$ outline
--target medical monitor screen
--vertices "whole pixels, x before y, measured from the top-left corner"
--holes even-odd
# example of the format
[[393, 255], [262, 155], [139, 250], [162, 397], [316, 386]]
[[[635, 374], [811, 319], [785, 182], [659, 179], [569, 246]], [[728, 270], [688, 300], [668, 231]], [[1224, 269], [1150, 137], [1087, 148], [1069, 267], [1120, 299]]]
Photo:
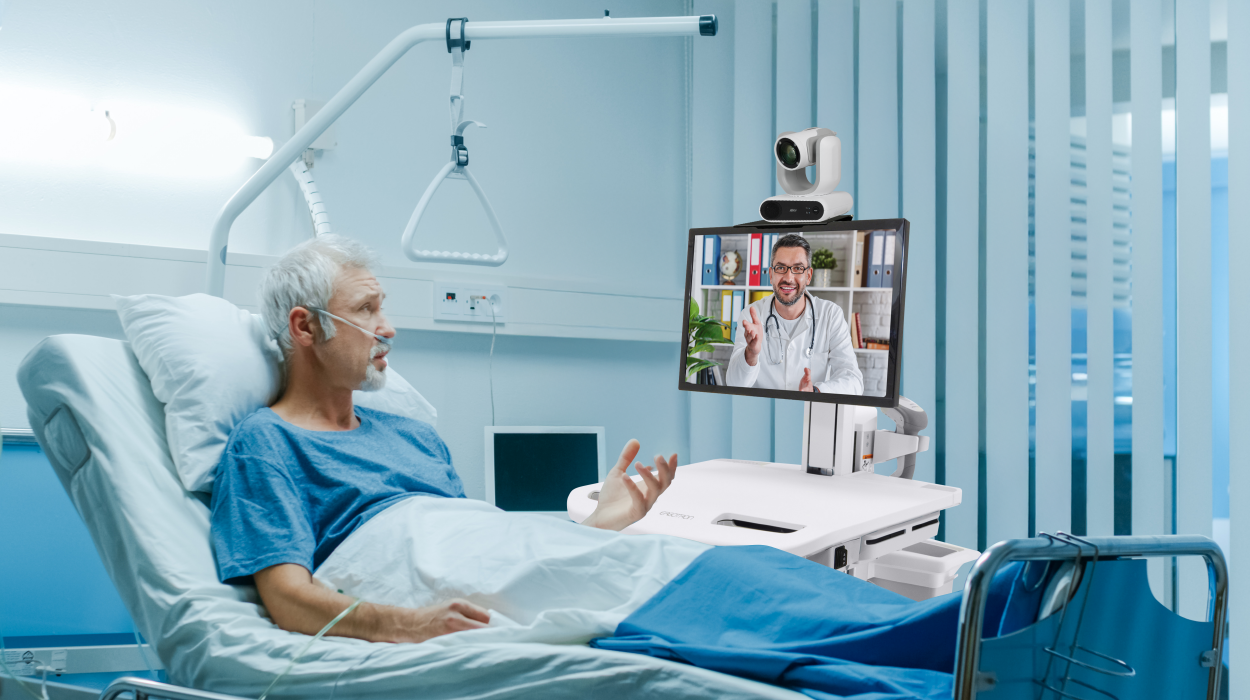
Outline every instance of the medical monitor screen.
[[897, 405], [902, 338], [908, 223], [905, 219], [831, 222], [807, 225], [692, 229], [690, 233], [683, 326], [685, 342], [681, 360], [680, 388], [686, 390], [882, 407]]
[[493, 439], [493, 463], [486, 466], [493, 471], [493, 504], [506, 511], [564, 512], [567, 508], [568, 495], [574, 488], [601, 481], [599, 436], [595, 433], [523, 432], [498, 432], [487, 437]]

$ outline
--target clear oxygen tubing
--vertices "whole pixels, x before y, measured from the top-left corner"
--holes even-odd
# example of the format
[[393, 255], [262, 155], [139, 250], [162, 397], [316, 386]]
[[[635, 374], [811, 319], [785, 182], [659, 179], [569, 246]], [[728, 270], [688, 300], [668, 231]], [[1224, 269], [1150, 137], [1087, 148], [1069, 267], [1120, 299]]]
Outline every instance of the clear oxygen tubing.
[[150, 661], [137, 629], [131, 630], [136, 643], [136, 648], [143, 660], [145, 665], [153, 680], [160, 681], [162, 680], [154, 668]]
[[332, 628], [360, 605], [363, 601], [358, 598], [343, 611], [334, 618], [313, 637], [308, 641], [300, 651], [276, 677], [259, 697], [258, 700], [264, 700], [278, 683], [291, 671], [299, 660], [310, 649], [313, 644], [319, 640]]
[[305, 200], [312, 220], [315, 237], [331, 233], [331, 227], [327, 209], [311, 173], [304, 159], [300, 158], [294, 161], [288, 168], [297, 182]]

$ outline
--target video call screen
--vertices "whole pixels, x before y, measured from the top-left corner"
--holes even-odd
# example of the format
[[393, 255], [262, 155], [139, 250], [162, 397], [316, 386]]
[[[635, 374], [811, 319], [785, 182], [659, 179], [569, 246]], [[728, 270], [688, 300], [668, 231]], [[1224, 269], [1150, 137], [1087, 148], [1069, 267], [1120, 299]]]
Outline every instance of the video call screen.
[[[827, 401], [829, 396], [844, 397], [838, 403], [894, 405], [900, 344], [906, 232], [904, 220], [839, 222], [831, 226], [866, 228], [793, 232], [736, 228], [696, 229], [691, 232], [685, 349], [682, 372], [682, 389]], [[868, 228], [872, 223], [890, 227]]]

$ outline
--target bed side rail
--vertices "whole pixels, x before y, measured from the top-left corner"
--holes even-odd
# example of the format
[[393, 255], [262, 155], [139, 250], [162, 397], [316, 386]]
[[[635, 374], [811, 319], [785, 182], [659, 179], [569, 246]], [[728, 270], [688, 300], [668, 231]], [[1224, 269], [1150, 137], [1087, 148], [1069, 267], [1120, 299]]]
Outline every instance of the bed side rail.
[[150, 698], [166, 700], [245, 700], [236, 696], [188, 688], [135, 677], [124, 677], [114, 681], [100, 693], [97, 700], [115, 700], [120, 696], [127, 693], [133, 694], [134, 700], [146, 700]]
[[1061, 533], [1056, 537], [1048, 535], [1027, 539], [1004, 540], [989, 547], [976, 563], [967, 580], [961, 608], [955, 671], [954, 700], [975, 700], [979, 691], [989, 690], [980, 676], [982, 630], [991, 582], [995, 573], [1013, 561], [1047, 561], [1071, 559], [1078, 553], [1082, 560], [1159, 557], [1201, 556], [1206, 560], [1211, 588], [1209, 598], [1208, 619], [1214, 623], [1214, 637], [1212, 641], [1216, 661], [1209, 671], [1208, 698], [1218, 698], [1221, 670], [1218, 661], [1221, 657], [1228, 599], [1228, 571], [1222, 552], [1217, 544], [1207, 537], [1187, 535], [1098, 537], [1075, 537]]

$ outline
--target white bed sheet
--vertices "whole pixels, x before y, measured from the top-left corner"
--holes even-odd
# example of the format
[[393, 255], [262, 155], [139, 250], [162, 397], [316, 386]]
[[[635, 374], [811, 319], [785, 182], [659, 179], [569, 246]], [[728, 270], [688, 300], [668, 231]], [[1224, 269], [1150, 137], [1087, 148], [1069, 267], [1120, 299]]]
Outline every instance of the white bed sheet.
[[[133, 354], [124, 342], [88, 336], [51, 336], [30, 352], [17, 373], [32, 426], [56, 472], [86, 524], [106, 568], [141, 632], [152, 642], [174, 684], [256, 698], [307, 640], [305, 636], [284, 632], [268, 621], [253, 588], [223, 585], [217, 580], [209, 537], [209, 511], [204, 500], [184, 490], [177, 479], [165, 441], [164, 414]], [[489, 642], [406, 645], [376, 644], [336, 638], [319, 641], [270, 696], [276, 698], [541, 698], [638, 697], [691, 698], [803, 698], [792, 691], [644, 656], [603, 651], [577, 645]]]
[[597, 637], [610, 636], [617, 626], [710, 547], [706, 544], [662, 535], [628, 535], [591, 528], [544, 515], [508, 513], [482, 501], [436, 497], [414, 497], [396, 503], [351, 534], [315, 572], [315, 577], [332, 589], [375, 603], [416, 608], [460, 597], [494, 612], [490, 627], [435, 638], [429, 644], [446, 645], [492, 642], [540, 642], [552, 644], [583, 644]]

